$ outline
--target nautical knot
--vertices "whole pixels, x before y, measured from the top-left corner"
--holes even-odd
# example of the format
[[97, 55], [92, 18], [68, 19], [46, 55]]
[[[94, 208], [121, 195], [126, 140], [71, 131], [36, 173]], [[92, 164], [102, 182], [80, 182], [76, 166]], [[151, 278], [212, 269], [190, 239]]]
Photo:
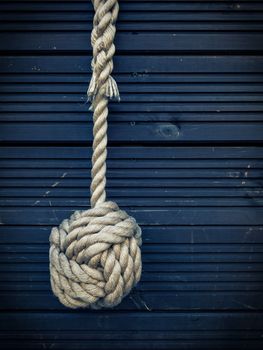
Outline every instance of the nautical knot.
[[134, 218], [130, 217], [125, 211], [120, 210], [116, 203], [107, 201], [91, 209], [83, 211], [76, 211], [70, 218], [63, 221], [59, 227], [53, 228], [50, 237], [50, 264], [51, 284], [53, 292], [65, 306], [72, 308], [89, 308], [98, 309], [104, 307], [112, 307], [120, 303], [123, 298], [129, 293], [132, 288], [140, 279], [142, 269], [140, 248], [141, 244], [141, 230]]

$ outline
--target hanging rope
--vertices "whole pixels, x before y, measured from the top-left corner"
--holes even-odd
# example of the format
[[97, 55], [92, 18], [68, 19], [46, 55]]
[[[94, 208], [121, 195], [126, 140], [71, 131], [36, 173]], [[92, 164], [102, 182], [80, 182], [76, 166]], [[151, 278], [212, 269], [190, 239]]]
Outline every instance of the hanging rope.
[[118, 0], [92, 0], [95, 12], [91, 37], [91, 41], [93, 49], [92, 76], [88, 91], [88, 98], [90, 99], [94, 125], [93, 130], [93, 144], [91, 194], [91, 209], [84, 211], [76, 211], [70, 218], [63, 221], [59, 227], [53, 228], [50, 237], [50, 267], [51, 285], [53, 292], [65, 306], [72, 308], [91, 308], [98, 309], [104, 307], [112, 307], [120, 303], [140, 279], [141, 273], [141, 230], [134, 218], [130, 217], [125, 211], [120, 210], [117, 204], [106, 200], [106, 190], [107, 127], [108, 105], [108, 99], [119, 99], [118, 87], [111, 75], [113, 68], [113, 57], [115, 52], [114, 39], [116, 30], [115, 25], [119, 10]]

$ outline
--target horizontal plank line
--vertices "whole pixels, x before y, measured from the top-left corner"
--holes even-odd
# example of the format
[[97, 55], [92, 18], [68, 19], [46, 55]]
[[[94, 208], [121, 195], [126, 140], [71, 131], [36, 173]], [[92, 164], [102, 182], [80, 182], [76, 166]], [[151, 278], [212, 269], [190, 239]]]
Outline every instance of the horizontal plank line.
[[[191, 159], [195, 160], [210, 159], [210, 160], [217, 159], [225, 160], [232, 159], [251, 159], [263, 158], [262, 153], [262, 147], [249, 146], [247, 147], [242, 146], [238, 147], [226, 144], [213, 147], [196, 146], [198, 147], [192, 149], [192, 146], [180, 146], [175, 149], [173, 148], [175, 147], [158, 145], [156, 148], [148, 147], [143, 147], [143, 153], [141, 147], [136, 146], [112, 147], [108, 147], [109, 155], [109, 159], [131, 159], [129, 158], [144, 159], [146, 158], [154, 160], [160, 159], [179, 160]], [[93, 150], [89, 147], [84, 147], [50, 146], [42, 145], [36, 147], [29, 144], [27, 144], [21, 148], [14, 145], [0, 148], [0, 154], [1, 158], [14, 159], [28, 158], [29, 159], [77, 159], [90, 159]]]
[[[226, 56], [222, 55], [196, 56], [191, 55], [185, 56], [166, 56], [162, 54], [157, 56], [117, 56], [114, 58], [115, 64], [115, 72], [128, 73], [141, 73], [145, 72], [149, 73], [154, 72], [159, 73], [166, 72], [164, 73], [176, 72], [181, 73], [185, 72], [189, 73], [193, 72], [198, 73], [228, 73], [249, 73], [262, 72], [262, 64], [263, 58], [259, 56], [247, 55], [236, 55]], [[24, 73], [30, 72], [53, 73], [77, 73], [90, 72], [90, 67], [89, 63], [91, 57], [70, 54], [65, 57], [56, 55], [48, 57], [44, 56], [28, 55], [29, 56], [22, 55], [18, 57], [2, 56], [0, 60], [1, 64], [0, 68], [0, 72], [11, 73], [11, 72]]]
[[[168, 9], [175, 11], [214, 11], [225, 11], [229, 12], [236, 11], [258, 11], [262, 9], [262, 4], [258, 1], [245, 1], [241, 0], [239, 5], [230, 3], [217, 1], [212, 3], [199, 1], [200, 2], [190, 1], [186, 3], [182, 2], [165, 1], [163, 4], [155, 0], [148, 0], [140, 1], [136, 0], [131, 2], [123, 2], [122, 7], [126, 12], [133, 11], [163, 11]], [[2, 3], [0, 8], [4, 11], [37, 11], [41, 10], [56, 11], [71, 11], [87, 11], [92, 12], [92, 6], [88, 3], [84, 1], [77, 1], [71, 4], [69, 1], [65, 1], [63, 7], [59, 1], [47, 1], [44, 3], [36, 3], [33, 1], [11, 1]]]

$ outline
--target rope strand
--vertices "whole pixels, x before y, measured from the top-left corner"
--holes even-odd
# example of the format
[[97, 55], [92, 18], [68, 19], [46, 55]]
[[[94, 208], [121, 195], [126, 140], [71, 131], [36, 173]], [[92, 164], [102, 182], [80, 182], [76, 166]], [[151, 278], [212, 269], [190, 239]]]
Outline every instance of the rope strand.
[[115, 99], [119, 100], [119, 93], [117, 85], [115, 81], [111, 76], [113, 68], [113, 58], [115, 51], [114, 39], [116, 31], [115, 24], [118, 16], [119, 6], [117, 0], [94, 0], [93, 4], [95, 12], [93, 23], [93, 28], [91, 36], [91, 42], [93, 49], [93, 57], [91, 65], [93, 73], [87, 94], [92, 103], [91, 108], [93, 111], [93, 120], [94, 124], [93, 131], [93, 135], [94, 139], [93, 144], [92, 169], [91, 176], [92, 176], [91, 189], [91, 206], [93, 207], [106, 201], [106, 193], [105, 189], [106, 183], [106, 169], [107, 147], [107, 128], [108, 106], [108, 99]]
[[91, 178], [92, 176], [91, 187], [91, 207], [94, 207], [98, 204], [103, 203], [106, 199], [106, 193], [105, 189], [106, 185], [106, 169], [107, 147], [107, 128], [108, 106], [108, 98], [101, 96], [97, 96], [94, 101], [94, 109], [93, 120], [94, 124], [93, 129], [93, 146], [92, 165]]

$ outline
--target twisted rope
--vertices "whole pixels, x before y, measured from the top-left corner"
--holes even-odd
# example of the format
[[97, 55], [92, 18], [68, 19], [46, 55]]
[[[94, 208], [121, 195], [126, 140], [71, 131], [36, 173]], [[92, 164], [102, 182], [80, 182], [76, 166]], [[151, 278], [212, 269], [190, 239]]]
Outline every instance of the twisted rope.
[[93, 29], [91, 35], [91, 42], [93, 49], [93, 57], [91, 65], [93, 73], [87, 94], [92, 103], [91, 108], [94, 111], [93, 118], [94, 125], [93, 130], [93, 138], [92, 174], [91, 193], [91, 206], [93, 207], [97, 204], [104, 202], [106, 197], [105, 187], [106, 185], [106, 169], [107, 147], [107, 131], [108, 99], [119, 99], [119, 92], [115, 80], [110, 76], [113, 69], [113, 58], [115, 51], [114, 41], [116, 30], [115, 24], [118, 16], [119, 6], [117, 0], [109, 0], [105, 1], [99, 0], [94, 0], [93, 4], [95, 12], [93, 23]]
[[134, 218], [130, 217], [125, 211], [120, 210], [117, 204], [106, 200], [106, 190], [107, 127], [108, 107], [108, 99], [119, 99], [119, 93], [117, 85], [111, 75], [113, 68], [113, 57], [115, 52], [114, 39], [116, 31], [115, 24], [119, 10], [118, 0], [92, 0], [95, 12], [91, 37], [91, 41], [93, 49], [92, 70], [92, 76], [87, 94], [93, 111], [93, 150], [91, 178], [91, 209], [83, 211], [76, 211], [69, 219], [65, 219], [59, 226], [52, 229], [50, 236], [50, 279], [53, 292], [64, 305], [71, 308], [91, 308], [98, 309], [104, 307], [112, 307], [120, 303], [121, 301], [139, 281], [141, 276], [141, 230]]

